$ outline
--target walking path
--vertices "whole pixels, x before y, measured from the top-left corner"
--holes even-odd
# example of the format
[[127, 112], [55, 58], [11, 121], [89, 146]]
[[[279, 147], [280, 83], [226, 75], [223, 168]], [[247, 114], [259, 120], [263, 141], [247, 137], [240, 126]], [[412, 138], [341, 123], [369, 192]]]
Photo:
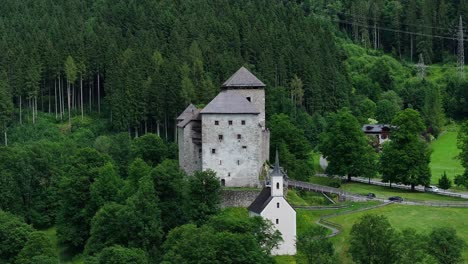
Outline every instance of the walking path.
[[360, 212], [368, 210], [370, 210], [381, 207], [386, 206], [393, 203], [394, 202], [388, 202], [374, 206], [358, 209], [359, 210], [348, 211], [332, 214], [323, 216], [318, 220], [315, 223], [328, 229], [332, 231], [332, 233], [325, 238], [328, 238], [333, 237], [337, 235], [343, 230], [342, 226], [336, 223], [327, 220], [327, 219], [343, 215]]

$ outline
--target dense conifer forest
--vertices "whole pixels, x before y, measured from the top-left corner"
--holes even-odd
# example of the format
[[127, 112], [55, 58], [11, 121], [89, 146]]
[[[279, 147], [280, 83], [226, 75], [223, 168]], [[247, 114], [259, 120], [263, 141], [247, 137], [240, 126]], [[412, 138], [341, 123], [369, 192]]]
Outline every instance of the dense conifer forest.
[[[403, 127], [407, 120], [417, 121], [414, 128], [400, 132], [402, 140], [411, 139], [426, 163], [419, 171], [424, 179], [383, 178], [391, 181], [414, 185], [424, 183], [431, 177], [426, 162], [430, 154], [425, 143], [418, 141], [421, 134], [428, 141], [437, 138], [446, 124], [465, 120], [468, 115], [468, 81], [457, 70], [459, 16], [468, 20], [468, 2], [461, 0], [223, 0], [219, 1], [197, 0], [111, 0], [3, 0], [0, 7], [0, 157], [0, 263], [58, 263], [47, 237], [34, 229], [56, 228], [61, 262], [81, 253], [87, 263], [188, 263], [204, 251], [205, 263], [224, 263], [241, 255], [234, 263], [271, 263], [270, 250], [279, 238], [267, 231], [272, 227], [260, 219], [251, 219], [219, 212], [220, 188], [216, 175], [208, 171], [188, 177], [177, 165], [176, 117], [190, 103], [200, 106], [207, 104], [220, 90], [221, 84], [241, 66], [245, 66], [266, 84], [267, 125], [271, 131], [271, 146], [280, 150], [281, 162], [292, 179], [307, 180], [314, 172], [313, 151], [325, 151], [335, 144], [330, 133], [340, 129], [354, 131], [359, 156], [366, 156], [360, 168], [342, 168], [331, 163], [336, 173], [376, 177], [378, 158], [360, 131], [362, 124], [395, 122]], [[460, 140], [466, 157], [467, 152], [466, 129]], [[468, 187], [468, 173], [464, 173], [463, 184]], [[403, 148], [393, 145], [394, 153]], [[219, 260], [219, 251], [227, 255]], [[384, 159], [395, 160], [389, 153]]]

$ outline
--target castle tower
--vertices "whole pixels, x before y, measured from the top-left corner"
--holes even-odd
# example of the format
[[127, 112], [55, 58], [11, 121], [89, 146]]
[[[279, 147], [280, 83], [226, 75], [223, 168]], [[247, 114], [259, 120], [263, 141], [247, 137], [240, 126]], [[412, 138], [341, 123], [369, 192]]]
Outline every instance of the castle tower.
[[263, 170], [264, 165], [269, 156], [269, 132], [265, 124], [265, 84], [256, 77], [243, 66], [223, 84], [221, 92], [207, 105], [201, 110], [191, 105], [178, 117], [179, 153], [179, 164], [189, 175], [198, 170], [213, 170], [220, 180], [221, 185], [231, 187], [257, 187], [261, 186], [259, 177]]
[[226, 90], [231, 90], [240, 95], [244, 97], [255, 106], [260, 113], [259, 116], [260, 122], [264, 127], [265, 121], [265, 84], [261, 81], [254, 75], [244, 67], [242, 66], [239, 70], [230, 77], [221, 87]]

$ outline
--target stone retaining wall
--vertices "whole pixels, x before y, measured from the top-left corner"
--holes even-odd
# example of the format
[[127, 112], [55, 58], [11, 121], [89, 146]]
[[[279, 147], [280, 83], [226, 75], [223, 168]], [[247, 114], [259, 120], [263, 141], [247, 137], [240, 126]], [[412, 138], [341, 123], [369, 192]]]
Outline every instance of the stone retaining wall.
[[259, 190], [224, 190], [223, 193], [222, 207], [248, 207], [256, 198], [260, 193], [262, 189], [257, 189]]

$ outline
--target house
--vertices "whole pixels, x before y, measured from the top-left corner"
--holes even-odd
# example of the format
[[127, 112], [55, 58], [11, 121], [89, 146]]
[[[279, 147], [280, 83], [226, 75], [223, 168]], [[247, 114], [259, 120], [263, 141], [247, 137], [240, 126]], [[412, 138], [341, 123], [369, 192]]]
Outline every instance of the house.
[[223, 84], [221, 92], [201, 110], [190, 104], [180, 115], [177, 119], [178, 135], [179, 159], [180, 166], [188, 175], [196, 171], [211, 169], [216, 172], [222, 186], [237, 187], [257, 187], [261, 186], [259, 178], [265, 162], [269, 156], [269, 139], [270, 135], [265, 123], [265, 84], [243, 66]]
[[279, 164], [278, 152], [277, 151], [274, 168], [270, 175], [270, 185], [265, 187], [254, 201], [248, 208], [250, 216], [260, 216], [272, 222], [274, 228], [280, 232], [283, 240], [278, 247], [272, 250], [272, 255], [296, 255], [296, 212], [284, 197], [283, 186], [284, 188], [283, 181], [284, 176], [280, 169]]
[[363, 132], [367, 135], [375, 138], [375, 146], [373, 147], [381, 147], [381, 146], [384, 142], [388, 141], [392, 130], [394, 129], [394, 126], [393, 126], [386, 124], [367, 124], [362, 127]]

